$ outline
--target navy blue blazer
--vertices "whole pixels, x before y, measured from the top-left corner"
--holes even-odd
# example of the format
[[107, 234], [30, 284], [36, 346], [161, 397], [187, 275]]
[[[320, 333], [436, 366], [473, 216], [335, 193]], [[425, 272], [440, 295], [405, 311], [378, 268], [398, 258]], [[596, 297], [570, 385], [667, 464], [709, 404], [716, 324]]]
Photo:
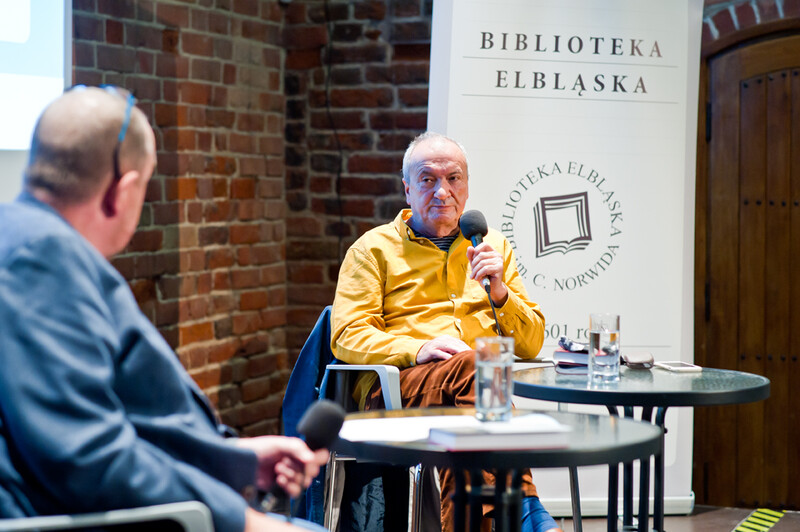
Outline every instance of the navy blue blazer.
[[14, 203], [0, 205], [0, 516], [9, 517], [96, 511], [198, 499], [210, 507], [217, 532], [243, 530], [246, 503], [240, 491], [254, 483], [257, 461], [254, 452], [237, 448], [222, 436], [224, 427], [219, 425], [205, 397], [180, 364], [174, 352], [140, 310], [125, 280], [94, 248], [52, 209], [24, 194]]

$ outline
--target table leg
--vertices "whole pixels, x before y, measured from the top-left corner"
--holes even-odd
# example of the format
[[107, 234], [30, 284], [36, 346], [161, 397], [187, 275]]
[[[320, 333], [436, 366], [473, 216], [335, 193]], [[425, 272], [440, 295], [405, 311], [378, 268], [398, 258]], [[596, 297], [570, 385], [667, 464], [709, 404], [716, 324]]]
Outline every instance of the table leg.
[[470, 470], [470, 482], [469, 505], [469, 528], [470, 532], [480, 532], [483, 515], [482, 509], [483, 481], [483, 473], [479, 470]]
[[582, 532], [582, 519], [580, 505], [580, 499], [578, 477], [577, 467], [569, 467], [570, 483], [570, 488], [572, 505], [573, 527], [574, 532]]
[[610, 464], [609, 469], [607, 515], [607, 532], [617, 532], [618, 508], [618, 494], [619, 472], [619, 464]]
[[466, 486], [466, 474], [463, 470], [453, 469], [455, 485], [455, 489], [452, 496], [454, 507], [454, 532], [462, 532], [466, 530], [465, 518], [467, 497]]
[[[512, 509], [509, 513], [510, 525], [510, 530], [515, 531], [521, 531], [522, 519], [522, 512], [523, 506], [522, 502], [523, 494], [521, 488], [523, 470], [514, 470], [511, 483], [512, 491], [510, 498], [510, 505]], [[575, 532], [580, 532], [577, 528]]]
[[510, 509], [507, 503], [506, 490], [508, 471], [499, 468], [495, 473], [494, 506], [494, 517], [495, 525], [494, 530], [497, 532], [508, 532], [510, 525]]
[[664, 454], [665, 419], [667, 407], [659, 407], [656, 416], [656, 425], [662, 429], [662, 439], [661, 452], [655, 455], [654, 466], [654, 528], [659, 532], [663, 532], [664, 516], [664, 479], [665, 475], [664, 468], [665, 466], [663, 452]]
[[649, 518], [649, 511], [650, 461], [649, 456], [647, 458], [640, 460], [640, 483], [639, 518], [638, 528], [639, 532], [645, 532], [648, 530]]
[[[628, 530], [633, 528], [633, 483], [634, 469], [633, 462], [626, 462], [623, 466], [623, 530]], [[632, 406], [623, 407], [624, 417], [632, 419], [634, 414]]]

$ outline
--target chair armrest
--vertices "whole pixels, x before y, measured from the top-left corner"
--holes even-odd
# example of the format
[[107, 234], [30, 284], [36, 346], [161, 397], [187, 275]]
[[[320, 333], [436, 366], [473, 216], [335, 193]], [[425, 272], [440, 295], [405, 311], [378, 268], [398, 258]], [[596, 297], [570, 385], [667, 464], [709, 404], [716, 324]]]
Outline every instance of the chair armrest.
[[122, 524], [137, 523], [167, 519], [173, 520], [185, 530], [191, 532], [214, 532], [212, 517], [209, 508], [201, 502], [195, 501], [182, 502], [102, 512], [71, 515], [58, 515], [8, 519], [0, 519], [0, 529], [4, 532], [8, 531], [49, 530], [64, 530], [85, 529], [91, 527], [104, 527]]
[[385, 405], [387, 410], [393, 410], [402, 408], [399, 380], [399, 368], [391, 365], [375, 365], [329, 364], [325, 368], [330, 371], [373, 371], [377, 373], [380, 381]]

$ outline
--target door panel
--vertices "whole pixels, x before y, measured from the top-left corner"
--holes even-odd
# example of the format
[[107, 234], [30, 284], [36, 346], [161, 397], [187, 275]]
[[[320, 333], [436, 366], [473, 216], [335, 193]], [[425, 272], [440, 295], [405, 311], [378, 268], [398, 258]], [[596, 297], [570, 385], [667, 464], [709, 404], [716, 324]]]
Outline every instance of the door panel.
[[800, 508], [800, 484], [795, 480], [800, 467], [800, 287], [800, 35], [782, 36], [737, 48], [709, 59], [706, 66], [711, 135], [706, 145], [700, 142], [698, 160], [708, 162], [698, 175], [698, 198], [706, 198], [705, 204], [698, 206], [698, 246], [698, 271], [706, 273], [697, 279], [706, 295], [696, 311], [696, 358], [701, 365], [742, 370], [767, 376], [771, 381], [771, 398], [761, 403], [696, 410], [695, 427], [694, 490], [700, 504]]

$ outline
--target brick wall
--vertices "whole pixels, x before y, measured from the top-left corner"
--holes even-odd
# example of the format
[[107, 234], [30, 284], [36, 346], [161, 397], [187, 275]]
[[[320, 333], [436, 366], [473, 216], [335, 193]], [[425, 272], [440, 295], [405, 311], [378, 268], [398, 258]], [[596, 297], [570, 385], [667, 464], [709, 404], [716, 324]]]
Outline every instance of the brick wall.
[[324, 305], [332, 303], [340, 260], [351, 243], [366, 230], [392, 219], [405, 204], [401, 180], [402, 155], [409, 141], [426, 128], [431, 9], [431, 0], [398, 0], [346, 1], [294, 0], [287, 9], [284, 36], [286, 51], [285, 83], [287, 103], [286, 136], [287, 261], [288, 267], [288, 345], [295, 356]]
[[286, 309], [285, 216], [283, 142], [285, 100], [283, 93], [281, 30], [283, 11], [278, 1], [240, 0], [73, 0], [74, 82], [87, 84], [112, 83], [133, 89], [156, 131], [159, 166], [149, 188], [140, 227], [126, 251], [113, 262], [129, 281], [141, 307], [177, 352], [180, 360], [220, 409], [222, 419], [249, 434], [278, 432], [278, 411], [289, 372], [285, 337]]

